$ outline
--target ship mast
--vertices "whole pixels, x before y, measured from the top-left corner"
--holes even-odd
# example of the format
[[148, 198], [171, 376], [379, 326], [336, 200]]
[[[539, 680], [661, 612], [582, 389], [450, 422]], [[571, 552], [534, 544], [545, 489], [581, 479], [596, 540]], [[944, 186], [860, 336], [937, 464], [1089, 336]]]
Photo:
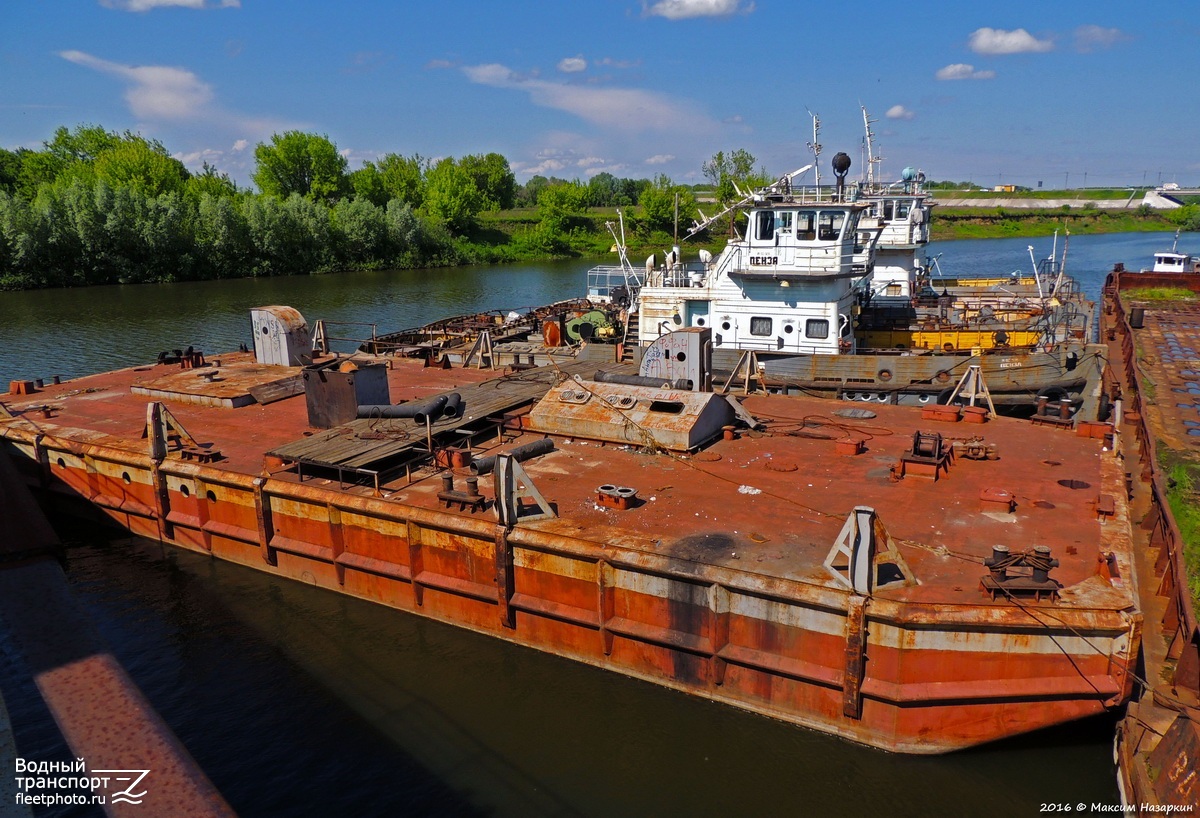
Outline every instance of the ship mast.
[[822, 146], [819, 141], [820, 120], [818, 115], [805, 108], [812, 120], [813, 139], [806, 145], [814, 156], [813, 167], [815, 170], [815, 187], [819, 192], [820, 186], [819, 156], [822, 150]]
[[868, 190], [875, 190], [877, 176], [876, 166], [882, 162], [883, 157], [875, 155], [874, 136], [871, 125], [877, 121], [869, 118], [868, 112], [865, 106], [861, 106], [865, 131], [866, 157], [866, 182]]

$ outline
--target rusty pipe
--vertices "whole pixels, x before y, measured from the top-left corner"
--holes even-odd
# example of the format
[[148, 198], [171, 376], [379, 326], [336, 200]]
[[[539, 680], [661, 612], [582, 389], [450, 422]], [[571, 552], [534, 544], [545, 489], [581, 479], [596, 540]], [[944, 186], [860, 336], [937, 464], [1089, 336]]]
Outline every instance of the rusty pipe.
[[[544, 438], [515, 448], [505, 453], [519, 462], [550, 452], [554, 447], [552, 439]], [[475, 459], [470, 468], [473, 474], [480, 475], [492, 473], [499, 455], [491, 455], [486, 457]]]
[[372, 417], [391, 418], [409, 418], [422, 425], [428, 420], [435, 420], [441, 416], [448, 401], [447, 395], [439, 395], [419, 403], [415, 401], [396, 405], [358, 405], [356, 415], [360, 418]]
[[692, 389], [692, 383], [690, 379], [677, 379], [673, 381], [657, 378], [609, 373], [601, 370], [594, 373], [593, 380], [598, 382], [659, 388], [673, 389], [687, 391]]

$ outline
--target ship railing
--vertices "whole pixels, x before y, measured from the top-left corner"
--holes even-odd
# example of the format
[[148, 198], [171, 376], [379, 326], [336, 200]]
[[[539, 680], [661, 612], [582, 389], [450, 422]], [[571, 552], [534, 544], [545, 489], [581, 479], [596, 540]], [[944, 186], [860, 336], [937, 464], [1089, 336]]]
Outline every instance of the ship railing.
[[[326, 353], [330, 352], [332, 348], [331, 342], [342, 342], [354, 344], [356, 349], [364, 344], [376, 342], [378, 335], [376, 323], [329, 321], [325, 319], [319, 319], [315, 322], [312, 343], [314, 352]], [[366, 338], [362, 337], [334, 335], [330, 334], [330, 330], [342, 332], [341, 327], [362, 327], [370, 329], [370, 336]]]
[[659, 268], [652, 272], [647, 279], [648, 286], [661, 287], [679, 287], [684, 288], [701, 286], [706, 282], [713, 265], [705, 262], [692, 262], [688, 263], [678, 263], [668, 268]]
[[621, 265], [599, 265], [589, 270], [587, 276], [587, 297], [591, 300], [607, 301], [612, 299], [612, 291], [618, 287], [625, 287], [630, 297], [643, 286], [645, 279], [644, 273]]

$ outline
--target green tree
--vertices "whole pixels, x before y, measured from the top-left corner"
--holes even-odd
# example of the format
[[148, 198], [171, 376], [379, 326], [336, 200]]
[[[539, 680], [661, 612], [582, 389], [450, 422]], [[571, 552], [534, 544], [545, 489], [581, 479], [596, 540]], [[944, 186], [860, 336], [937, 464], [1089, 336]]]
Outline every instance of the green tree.
[[17, 190], [22, 164], [20, 156], [17, 152], [0, 148], [0, 190], [12, 193]]
[[388, 223], [384, 210], [366, 199], [357, 197], [340, 201], [332, 210], [333, 223], [340, 236], [341, 258], [346, 262], [357, 265], [371, 265], [378, 262], [386, 254], [388, 237]]
[[601, 207], [621, 206], [631, 204], [633, 200], [626, 200], [620, 180], [612, 174], [607, 172], [601, 172], [592, 177], [588, 183], [588, 198], [590, 206]]
[[205, 162], [201, 172], [197, 174], [192, 174], [185, 184], [185, 193], [192, 201], [199, 203], [204, 195], [220, 198], [226, 198], [235, 197], [238, 193], [238, 187], [227, 174], [220, 172]]
[[113, 187], [128, 187], [146, 196], [156, 196], [168, 192], [181, 193], [190, 175], [181, 162], [155, 149], [151, 144], [139, 139], [133, 139], [101, 152], [93, 164], [95, 176]]
[[346, 159], [338, 153], [336, 146], [327, 136], [289, 130], [283, 134], [273, 134], [270, 144], [260, 143], [255, 147], [256, 170], [251, 177], [263, 193], [286, 199], [295, 194], [315, 200], [334, 200], [346, 194], [349, 189]]
[[443, 223], [453, 232], [460, 235], [468, 230], [472, 223], [475, 215], [483, 209], [485, 201], [471, 174], [451, 158], [444, 158], [433, 166], [427, 173], [424, 209], [431, 217]]
[[495, 152], [484, 155], [472, 155], [463, 157], [459, 162], [460, 166], [471, 175], [484, 200], [483, 209], [493, 211], [510, 209], [516, 201], [516, 180], [506, 158]]
[[584, 210], [588, 203], [588, 188], [576, 181], [558, 184], [548, 185], [541, 190], [538, 199], [538, 208], [542, 226], [548, 231], [559, 234], [564, 228], [568, 217]]
[[747, 193], [773, 181], [764, 168], [754, 171], [755, 157], [743, 149], [736, 149], [727, 155], [720, 150], [702, 165], [702, 172], [714, 187], [715, 196], [723, 205], [728, 204], [737, 198], [737, 188]]
[[689, 225], [696, 215], [696, 203], [692, 191], [687, 187], [674, 184], [670, 178], [660, 174], [642, 193], [639, 200], [642, 220], [647, 229], [652, 230], [672, 231], [675, 222], [676, 198], [678, 196], [678, 216], [680, 225]]
[[402, 156], [395, 154], [385, 154], [377, 163], [387, 201], [397, 200], [410, 205], [414, 210], [419, 208], [424, 204], [426, 183], [426, 176], [430, 168], [430, 161], [417, 154]]
[[21, 163], [16, 192], [27, 199], [32, 200], [43, 185], [52, 184], [68, 165], [49, 151], [34, 151], [26, 149], [18, 149], [17, 153]]
[[[76, 162], [92, 163], [104, 152], [115, 148], [126, 142], [135, 141], [140, 138], [127, 131], [124, 137], [96, 125], [79, 125], [72, 131], [63, 126], [58, 127], [52, 139], [44, 143], [46, 150], [64, 165]], [[163, 154], [167, 153], [160, 144], [156, 143]]]
[[254, 255], [250, 232], [238, 200], [230, 196], [205, 192], [199, 194], [194, 232], [198, 262], [205, 277], [230, 278], [241, 276], [251, 271]]
[[366, 161], [363, 167], [350, 173], [349, 180], [356, 199], [362, 199], [380, 207], [386, 206], [388, 199], [381, 174], [374, 162]]
[[549, 181], [545, 176], [539, 175], [533, 175], [525, 184], [521, 186], [517, 192], [517, 199], [522, 205], [531, 206], [536, 204], [540, 195], [542, 189], [548, 185]]

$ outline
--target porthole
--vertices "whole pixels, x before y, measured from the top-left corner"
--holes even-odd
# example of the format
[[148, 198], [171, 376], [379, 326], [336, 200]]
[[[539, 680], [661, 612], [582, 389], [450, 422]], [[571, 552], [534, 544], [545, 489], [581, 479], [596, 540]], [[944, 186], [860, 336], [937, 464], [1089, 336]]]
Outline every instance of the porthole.
[[123, 472], [121, 476], [124, 484], [128, 485], [131, 484], [131, 475], [127, 472]]
[[190, 491], [188, 486], [184, 484], [180, 484], [180, 492], [183, 497], [186, 498], [190, 496]]
[[206, 493], [206, 498], [210, 503], [214, 503], [218, 500], [215, 494], [216, 493], [209, 489]]
[[686, 360], [686, 353], [681, 351], [682, 352], [677, 352], [675, 357], [677, 361], [682, 362]]
[[705, 326], [706, 320], [703, 318], [697, 318], [696, 321], [697, 326], [701, 326], [701, 327]]
[[795, 329], [794, 325], [788, 324], [784, 326], [784, 332], [788, 334], [793, 333]]
[[727, 321], [722, 323], [722, 329], [728, 331], [731, 327], [731, 323]]

